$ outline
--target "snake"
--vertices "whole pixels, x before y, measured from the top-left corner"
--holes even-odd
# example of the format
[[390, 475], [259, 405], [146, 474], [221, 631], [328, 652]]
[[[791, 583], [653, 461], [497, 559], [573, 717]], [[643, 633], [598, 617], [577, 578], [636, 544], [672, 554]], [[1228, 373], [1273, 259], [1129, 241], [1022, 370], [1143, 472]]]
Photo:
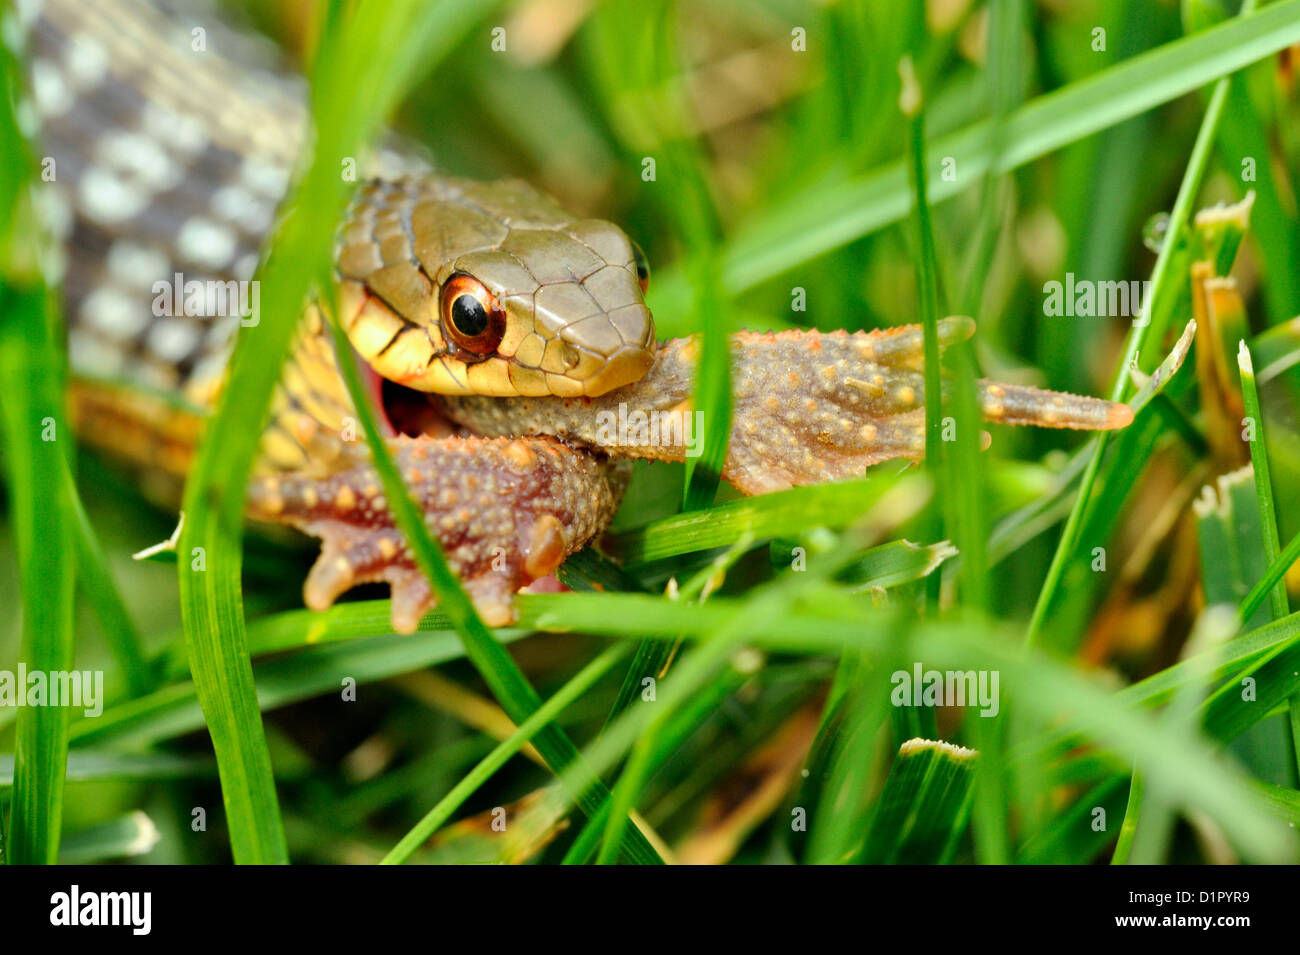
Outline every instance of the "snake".
[[[698, 336], [658, 342], [645, 297], [651, 273], [642, 249], [615, 223], [578, 216], [522, 180], [484, 182], [442, 174], [407, 143], [376, 147], [337, 233], [333, 266], [339, 322], [363, 368], [398, 470], [484, 620], [499, 626], [514, 621], [517, 592], [549, 578], [569, 556], [598, 539], [619, 508], [631, 460], [684, 461], [696, 449], [694, 375], [701, 347]], [[35, 197], [59, 246], [71, 372], [70, 410], [80, 440], [134, 469], [146, 494], [175, 501], [222, 387], [235, 334], [255, 334], [255, 269], [309, 135], [304, 85], [271, 49], [190, 2], [23, 0], [6, 12], [4, 36], [27, 67], [27, 93], [18, 104], [19, 120], [54, 173]], [[864, 332], [739, 332], [731, 338], [732, 419], [722, 477], [745, 495], [856, 477], [882, 461], [925, 457], [925, 348], [919, 325]], [[356, 584], [388, 582], [394, 630], [412, 632], [436, 599], [391, 515], [367, 448], [320, 302], [307, 302], [265, 424], [246, 503], [250, 520], [287, 525], [321, 540], [321, 551], [303, 585], [306, 606], [322, 611]], [[1127, 404], [980, 379], [978, 405], [987, 421], [1078, 429], [1118, 429], [1133, 420]], [[941, 346], [971, 338], [975, 322], [955, 315], [937, 325]]]

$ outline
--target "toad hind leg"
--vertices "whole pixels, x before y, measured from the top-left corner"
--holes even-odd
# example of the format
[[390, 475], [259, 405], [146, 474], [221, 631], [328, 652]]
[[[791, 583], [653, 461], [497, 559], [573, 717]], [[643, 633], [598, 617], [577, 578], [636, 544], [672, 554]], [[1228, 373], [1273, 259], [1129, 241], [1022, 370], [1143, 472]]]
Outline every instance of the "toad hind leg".
[[[499, 627], [514, 620], [513, 596], [520, 588], [549, 574], [608, 525], [621, 496], [624, 474], [593, 454], [570, 449], [549, 438], [494, 439], [453, 437], [441, 439], [397, 437], [389, 442], [390, 451], [431, 532], [439, 539], [447, 557], [486, 622]], [[304, 585], [305, 603], [314, 610], [327, 609], [342, 592], [364, 582], [387, 581], [392, 591], [392, 625], [397, 632], [414, 632], [422, 615], [434, 606], [434, 595], [389, 512], [379, 477], [370, 463], [364, 462], [325, 477], [291, 472], [258, 477], [249, 485], [249, 514], [256, 519], [288, 524], [322, 540], [322, 550]]]

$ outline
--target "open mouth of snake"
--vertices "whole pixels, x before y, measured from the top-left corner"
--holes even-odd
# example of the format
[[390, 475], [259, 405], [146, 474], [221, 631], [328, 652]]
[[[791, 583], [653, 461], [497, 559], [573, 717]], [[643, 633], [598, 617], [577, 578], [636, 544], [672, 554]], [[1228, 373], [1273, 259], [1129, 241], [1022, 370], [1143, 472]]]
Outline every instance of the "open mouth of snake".
[[440, 410], [437, 396], [406, 387], [381, 376], [359, 357], [368, 388], [379, 413], [380, 424], [386, 436], [405, 435], [411, 437], [431, 436], [444, 437], [452, 433], [452, 426]]
[[380, 377], [378, 401], [384, 419], [394, 434], [402, 434], [414, 437], [430, 435], [440, 436], [449, 433], [451, 427], [436, 405], [436, 399], [428, 393], [417, 391]]

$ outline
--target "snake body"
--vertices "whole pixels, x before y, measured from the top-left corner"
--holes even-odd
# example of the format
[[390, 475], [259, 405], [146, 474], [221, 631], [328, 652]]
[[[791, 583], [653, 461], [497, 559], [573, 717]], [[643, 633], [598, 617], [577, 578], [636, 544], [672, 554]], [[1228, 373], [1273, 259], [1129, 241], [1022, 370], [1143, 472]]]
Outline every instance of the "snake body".
[[[522, 181], [482, 183], [436, 175], [420, 160], [381, 149], [339, 229], [335, 267], [341, 322], [382, 397], [397, 391], [405, 417], [387, 403], [390, 446], [412, 491], [486, 620], [510, 621], [514, 592], [549, 573], [608, 525], [626, 477], [616, 458], [684, 459], [691, 451], [690, 416], [697, 342], [689, 338], [658, 345], [643, 294], [648, 272], [637, 248], [617, 225], [573, 216]], [[58, 172], [41, 199], [68, 256], [65, 276], [74, 418], [84, 439], [136, 464], [147, 477], [183, 477], [222, 379], [234, 332], [248, 319], [244, 292], [306, 136], [302, 85], [267, 52], [192, 10], [182, 17], [138, 0], [24, 0], [5, 36], [20, 39], [33, 93], [23, 115]], [[734, 416], [724, 476], [747, 494], [857, 475], [877, 461], [924, 456], [923, 336], [915, 326], [881, 332], [740, 334], [733, 343]], [[434, 599], [393, 524], [355, 423], [320, 307], [309, 303], [264, 431], [262, 459], [247, 497], [251, 517], [289, 524], [323, 539], [322, 552], [305, 585], [307, 605], [321, 609], [354, 584], [380, 579], [392, 584], [394, 627], [411, 631]], [[1129, 408], [1096, 399], [981, 382], [980, 405], [989, 420], [1054, 427], [1112, 428], [1130, 421]], [[675, 424], [645, 441], [608, 425], [629, 421]], [[940, 324], [944, 342], [969, 337], [974, 323], [956, 317]], [[192, 308], [174, 308], [192, 282], [201, 293]], [[212, 308], [212, 289], [229, 290], [224, 307]], [[198, 23], [211, 45], [195, 48]]]

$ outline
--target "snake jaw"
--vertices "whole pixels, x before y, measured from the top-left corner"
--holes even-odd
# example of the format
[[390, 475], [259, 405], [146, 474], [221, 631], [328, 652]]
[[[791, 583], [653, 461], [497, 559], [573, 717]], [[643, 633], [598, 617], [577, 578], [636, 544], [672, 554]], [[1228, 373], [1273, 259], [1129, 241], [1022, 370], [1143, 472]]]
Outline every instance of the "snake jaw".
[[[567, 556], [583, 546], [611, 520], [623, 487], [622, 475], [592, 455], [572, 451], [550, 438], [475, 439], [398, 436], [388, 444], [404, 481], [481, 616], [489, 625], [500, 626], [514, 621], [513, 596], [518, 590], [551, 574]], [[401, 532], [394, 525], [379, 478], [368, 462], [322, 478], [293, 473], [264, 476], [251, 483], [247, 502], [253, 518], [287, 524], [322, 540], [322, 549], [304, 585], [304, 599], [309, 608], [322, 611], [353, 586], [370, 582], [388, 582], [392, 593], [391, 618], [395, 632], [412, 633], [436, 599]]]

